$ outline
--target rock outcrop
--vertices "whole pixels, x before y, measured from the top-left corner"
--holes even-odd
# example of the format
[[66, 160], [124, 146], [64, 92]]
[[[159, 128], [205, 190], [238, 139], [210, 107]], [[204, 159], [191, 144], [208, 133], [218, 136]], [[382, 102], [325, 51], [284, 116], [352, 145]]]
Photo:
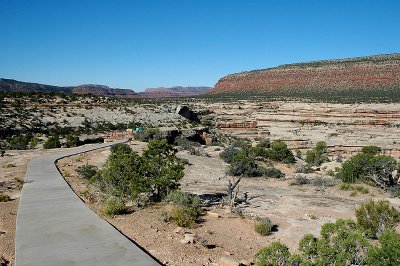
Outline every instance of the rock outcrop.
[[343, 92], [351, 94], [354, 93], [378, 93], [384, 91], [394, 91], [398, 93], [400, 89], [400, 54], [392, 54], [336, 60], [328, 60], [305, 63], [283, 65], [272, 68], [251, 71], [228, 75], [220, 79], [211, 93], [244, 92], [248, 91], [272, 93], [285, 93], [289, 95], [294, 93], [299, 95], [310, 93], [332, 93]]

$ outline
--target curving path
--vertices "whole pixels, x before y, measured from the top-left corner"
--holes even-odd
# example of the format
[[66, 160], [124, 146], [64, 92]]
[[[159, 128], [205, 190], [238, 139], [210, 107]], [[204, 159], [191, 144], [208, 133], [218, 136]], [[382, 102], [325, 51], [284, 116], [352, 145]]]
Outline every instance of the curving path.
[[61, 158], [72, 155], [109, 146], [123, 141], [119, 142], [91, 145], [76, 148], [57, 154], [41, 157], [31, 160], [28, 166], [18, 209], [16, 231], [16, 256], [14, 265], [18, 266], [29, 265], [115, 265], [160, 265], [157, 261], [119, 232], [111, 225], [96, 214], [81, 201], [62, 177], [55, 165], [55, 161]]

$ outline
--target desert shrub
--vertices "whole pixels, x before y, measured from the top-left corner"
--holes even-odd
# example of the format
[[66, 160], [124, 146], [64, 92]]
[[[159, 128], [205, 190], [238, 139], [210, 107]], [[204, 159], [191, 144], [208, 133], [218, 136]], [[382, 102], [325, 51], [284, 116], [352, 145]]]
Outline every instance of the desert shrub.
[[363, 147], [361, 152], [365, 154], [374, 155], [379, 154], [381, 152], [381, 148], [376, 146], [365, 146]]
[[327, 223], [322, 226], [319, 239], [310, 234], [306, 234], [299, 242], [299, 250], [301, 254], [302, 261], [301, 265], [364, 265], [366, 258], [366, 254], [369, 247], [368, 240], [364, 237], [363, 232], [358, 229], [356, 223], [350, 220], [343, 220], [339, 219], [334, 223]]
[[8, 195], [4, 194], [0, 194], [0, 202], [6, 202], [11, 200], [11, 199]]
[[229, 168], [229, 174], [235, 176], [255, 177], [262, 176], [264, 173], [264, 169], [263, 169], [257, 165], [254, 159], [250, 157], [243, 151], [242, 151], [238, 153], [232, 158], [231, 164]]
[[136, 134], [136, 138], [142, 141], [147, 142], [151, 141], [152, 140], [163, 140], [166, 138], [158, 128], [147, 128], [149, 129], [144, 129], [144, 130], [139, 132]]
[[255, 222], [254, 227], [255, 231], [259, 234], [263, 236], [266, 236], [271, 234], [272, 227], [272, 223], [270, 219], [268, 218], [262, 218]]
[[342, 183], [340, 186], [340, 190], [342, 190], [346, 191], [351, 189], [352, 188], [351, 184], [347, 183]]
[[270, 148], [271, 144], [270, 139], [268, 138], [263, 138], [259, 140], [256, 146], [256, 147], [269, 148]]
[[354, 188], [355, 190], [364, 194], [370, 193], [369, 192], [369, 191], [366, 187], [360, 186], [355, 186]]
[[356, 210], [356, 214], [357, 222], [360, 226], [366, 230], [369, 236], [373, 238], [377, 238], [385, 231], [394, 227], [400, 220], [400, 214], [394, 207], [390, 206], [389, 202], [385, 200], [375, 201], [371, 200], [364, 203]]
[[255, 256], [255, 265], [260, 266], [285, 266], [290, 265], [291, 259], [291, 255], [287, 246], [279, 242], [274, 242], [269, 245], [269, 246], [264, 248], [257, 252]]
[[79, 176], [85, 179], [89, 179], [91, 178], [97, 173], [98, 169], [96, 166], [87, 164], [85, 165], [80, 166], [74, 170], [79, 174]]
[[30, 149], [34, 149], [38, 144], [39, 142], [39, 138], [35, 137], [34, 137], [30, 140], [29, 147]]
[[269, 148], [263, 147], [268, 145], [258, 145], [258, 143], [255, 147], [251, 148], [249, 148], [251, 152], [248, 153], [251, 154], [256, 157], [262, 157], [264, 158], [282, 162], [287, 163], [291, 163], [295, 162], [295, 158], [292, 152], [288, 149], [286, 144], [282, 141], [281, 140], [277, 140], [271, 143]]
[[311, 182], [314, 186], [323, 187], [331, 187], [337, 184], [337, 180], [331, 177], [321, 177], [319, 176], [312, 179]]
[[255, 157], [259, 157], [268, 158], [269, 154], [269, 150], [264, 147], [258, 146], [256, 146], [252, 148], [252, 153]]
[[65, 143], [66, 147], [71, 148], [69, 147], [74, 147], [78, 146], [80, 142], [79, 141], [79, 137], [71, 135], [68, 135], [67, 138], [66, 145]]
[[264, 170], [264, 174], [263, 175], [267, 176], [265, 177], [276, 178], [282, 178], [286, 175], [278, 169], [273, 167], [269, 167]]
[[111, 195], [117, 196], [121, 198], [136, 198], [139, 194], [144, 193], [149, 194], [152, 201], [159, 201], [172, 190], [178, 188], [180, 179], [184, 176], [184, 165], [175, 157], [176, 150], [164, 140], [160, 141], [154, 140], [149, 142], [146, 150], [144, 150], [142, 156], [140, 156], [128, 146], [124, 145], [116, 145], [112, 147], [112, 154], [108, 157], [103, 169], [95, 177], [93, 181], [103, 191]]
[[10, 149], [19, 150], [23, 150], [27, 149], [29, 143], [31, 139], [31, 136], [29, 135], [17, 135], [19, 136], [14, 136], [10, 139], [9, 143], [9, 147]]
[[306, 165], [299, 165], [295, 167], [295, 172], [298, 173], [310, 173], [314, 172], [314, 171], [310, 165], [308, 164]]
[[179, 190], [176, 190], [171, 192], [167, 195], [166, 200], [174, 205], [174, 206], [169, 214], [170, 220], [175, 224], [179, 226], [185, 227], [189, 227], [193, 225], [200, 214], [201, 214], [202, 210], [201, 205], [200, 207], [201, 202], [199, 197], [190, 195]]
[[170, 218], [172, 222], [178, 226], [185, 227], [189, 227], [193, 225], [195, 223], [196, 219], [196, 215], [194, 215], [191, 209], [183, 207], [178, 207], [174, 206], [170, 214]]
[[321, 141], [316, 144], [315, 148], [312, 149], [307, 151], [306, 153], [306, 157], [305, 161], [310, 164], [316, 165], [320, 165], [324, 162], [328, 161], [327, 150], [327, 146], [325, 142], [323, 141]]
[[173, 190], [166, 196], [165, 201], [172, 203], [173, 205], [187, 207], [192, 207], [197, 209], [200, 208], [200, 198], [196, 196], [193, 196], [180, 190]]
[[105, 202], [105, 205], [103, 210], [104, 214], [109, 215], [107, 216], [112, 216], [116, 215], [121, 214], [123, 213], [125, 209], [125, 205], [121, 199], [114, 196], [110, 196]]
[[309, 184], [310, 182], [310, 180], [306, 177], [302, 175], [296, 175], [291, 181], [289, 184], [292, 185], [302, 185]]
[[383, 266], [395, 266], [400, 265], [400, 236], [392, 229], [386, 231], [379, 237], [380, 247], [376, 246], [372, 246], [368, 251], [367, 263], [370, 265]]
[[256, 254], [255, 259], [256, 265], [292, 265], [312, 265], [375, 265], [384, 266], [388, 265], [392, 266], [396, 265], [400, 265], [400, 237], [393, 229], [389, 229], [383, 232], [379, 237], [379, 244], [370, 245], [370, 241], [367, 237], [368, 235], [364, 229], [352, 220], [346, 220], [338, 219], [336, 222], [323, 224], [320, 231], [320, 237], [318, 238], [311, 234], [306, 234], [299, 242], [299, 254], [291, 255], [286, 246], [280, 243], [276, 244], [276, 242], [267, 247], [262, 249]]
[[234, 156], [241, 152], [242, 151], [238, 148], [233, 146], [230, 146], [226, 148], [225, 147], [224, 151], [223, 151], [219, 154], [220, 156], [225, 162], [230, 163], [232, 162]]
[[43, 146], [44, 149], [50, 149], [57, 148], [61, 147], [61, 146], [58, 136], [50, 136], [46, 141]]
[[130, 146], [126, 144], [122, 143], [120, 143], [118, 144], [112, 145], [110, 148], [111, 153], [114, 154], [119, 153], [123, 153], [127, 154], [132, 152], [132, 150]]
[[341, 171], [339, 175], [343, 182], [348, 182], [352, 183], [359, 179], [366, 179], [368, 178], [380, 180], [389, 180], [389, 183], [394, 183], [392, 175], [392, 171], [394, 171], [397, 165], [396, 160], [389, 156], [383, 155], [375, 155], [361, 153], [353, 156], [343, 163]]
[[282, 141], [281, 140], [277, 140], [273, 142], [272, 142], [268, 157], [273, 160], [278, 161], [280, 161], [286, 163], [291, 163], [295, 162], [295, 158], [293, 154], [288, 148], [286, 144]]

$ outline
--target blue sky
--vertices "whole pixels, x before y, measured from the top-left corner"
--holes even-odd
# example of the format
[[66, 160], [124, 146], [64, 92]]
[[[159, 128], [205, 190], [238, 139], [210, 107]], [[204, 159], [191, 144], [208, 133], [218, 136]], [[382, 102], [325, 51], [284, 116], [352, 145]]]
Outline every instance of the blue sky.
[[129, 88], [138, 91], [148, 87], [171, 86], [177, 85], [212, 86], [224, 75], [237, 72], [276, 66], [281, 64], [326, 59], [342, 58], [378, 54], [400, 52], [400, 1], [361, 1], [316, 1], [201, 0], [166, 0], [96, 1], [81, 0], [73, 1], [36, 1], [0, 0], [0, 77], [56, 85], [77, 85], [87, 83], [105, 84], [112, 87]]

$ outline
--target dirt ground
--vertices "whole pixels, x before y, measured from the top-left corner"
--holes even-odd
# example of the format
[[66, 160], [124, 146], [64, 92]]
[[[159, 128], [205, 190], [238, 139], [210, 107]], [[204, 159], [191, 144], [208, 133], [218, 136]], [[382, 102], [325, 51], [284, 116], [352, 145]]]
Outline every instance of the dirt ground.
[[6, 261], [12, 262], [15, 257], [15, 239], [16, 221], [19, 199], [28, 162], [32, 159], [36, 157], [58, 151], [60, 149], [51, 150], [35, 149], [37, 150], [13, 151], [9, 151], [2, 157], [0, 157], [0, 194], [8, 195], [11, 199], [11, 201], [5, 202], [0, 202], [0, 258], [2, 258]]
[[[75, 169], [79, 166], [87, 163], [101, 167], [109, 154], [109, 149], [104, 149], [62, 159], [57, 164], [66, 179], [71, 185], [74, 190], [90, 207], [124, 234], [135, 241], [163, 263], [169, 265], [212, 265], [218, 261], [221, 256], [230, 256], [247, 264], [251, 262], [256, 251], [274, 241], [279, 240], [288, 245], [291, 250], [296, 250], [298, 242], [304, 234], [311, 233], [318, 235], [321, 225], [339, 218], [354, 218], [354, 209], [361, 203], [370, 198], [388, 198], [394, 206], [399, 207], [400, 203], [399, 198], [391, 199], [380, 189], [364, 185], [370, 192], [366, 194], [358, 193], [352, 196], [350, 191], [341, 191], [338, 184], [332, 187], [317, 187], [312, 185], [294, 186], [290, 185], [291, 180], [295, 174], [293, 166], [277, 165], [286, 175], [286, 180], [282, 180], [259, 178], [251, 178], [243, 179], [240, 183], [239, 198], [247, 197], [247, 202], [237, 205], [244, 215], [242, 216], [228, 212], [219, 205], [207, 208], [205, 214], [201, 217], [197, 226], [185, 231], [196, 234], [197, 243], [181, 244], [182, 234], [175, 233], [176, 226], [162, 221], [161, 212], [169, 206], [165, 204], [158, 204], [142, 209], [136, 209], [131, 213], [117, 216], [112, 218], [104, 217], [100, 211], [101, 207], [101, 195], [76, 174]], [[178, 156], [187, 159], [189, 163], [185, 169], [185, 175], [181, 182], [182, 190], [198, 195], [206, 200], [211, 196], [218, 197], [226, 191], [226, 187], [229, 177], [225, 176], [225, 172], [228, 165], [219, 158], [217, 147], [207, 147], [205, 150], [211, 157], [196, 156], [190, 155], [185, 151], [179, 151]], [[278, 229], [269, 236], [261, 236], [254, 232], [255, 217], [269, 217]], [[146, 143], [134, 142], [131, 148], [140, 151], [145, 147]], [[324, 174], [318, 172], [310, 177]]]

